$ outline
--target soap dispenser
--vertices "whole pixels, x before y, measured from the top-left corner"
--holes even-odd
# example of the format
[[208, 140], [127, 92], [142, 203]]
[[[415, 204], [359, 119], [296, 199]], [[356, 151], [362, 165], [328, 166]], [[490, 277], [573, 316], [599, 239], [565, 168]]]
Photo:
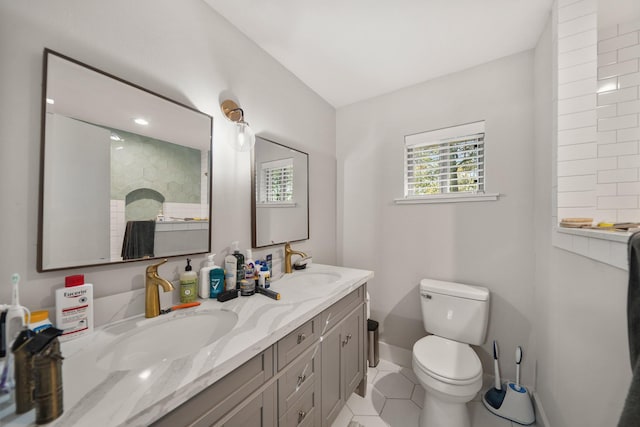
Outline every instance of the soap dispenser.
[[187, 265], [184, 272], [180, 276], [180, 303], [187, 303], [196, 301], [197, 297], [198, 287], [198, 275], [194, 272], [192, 270], [190, 263], [192, 259], [187, 259]]

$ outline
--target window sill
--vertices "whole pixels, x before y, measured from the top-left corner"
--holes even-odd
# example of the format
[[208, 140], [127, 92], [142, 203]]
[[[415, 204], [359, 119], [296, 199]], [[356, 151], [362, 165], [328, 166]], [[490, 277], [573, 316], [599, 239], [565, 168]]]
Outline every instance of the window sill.
[[298, 205], [297, 204], [296, 202], [283, 202], [279, 203], [260, 203], [255, 206], [258, 208], [294, 208]]
[[419, 196], [400, 198], [394, 200], [395, 204], [421, 204], [444, 203], [474, 202], [495, 201], [500, 197], [499, 193], [484, 193], [482, 194], [444, 194], [424, 196]]
[[553, 245], [557, 247], [615, 267], [624, 270], [628, 270], [627, 249], [627, 242], [632, 233], [628, 232], [600, 231], [601, 230], [564, 228], [556, 226], [553, 233]]

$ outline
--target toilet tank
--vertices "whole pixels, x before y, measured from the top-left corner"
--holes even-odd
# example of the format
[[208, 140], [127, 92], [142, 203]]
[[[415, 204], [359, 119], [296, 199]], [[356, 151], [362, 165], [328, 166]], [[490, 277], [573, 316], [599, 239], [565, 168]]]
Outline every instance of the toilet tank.
[[426, 331], [435, 335], [457, 341], [474, 345], [481, 345], [485, 341], [489, 310], [489, 299], [490, 294], [487, 288], [450, 282], [428, 279], [422, 279], [420, 283], [420, 292], [423, 323]]

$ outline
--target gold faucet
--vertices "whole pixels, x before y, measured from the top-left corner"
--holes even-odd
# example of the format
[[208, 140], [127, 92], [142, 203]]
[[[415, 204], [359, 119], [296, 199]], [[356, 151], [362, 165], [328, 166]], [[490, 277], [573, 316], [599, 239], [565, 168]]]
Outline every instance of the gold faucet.
[[158, 263], [151, 265], [146, 268], [145, 289], [145, 317], [150, 318], [158, 316], [160, 313], [159, 288], [161, 286], [165, 293], [174, 289], [173, 285], [168, 281], [159, 276], [157, 270], [159, 266], [167, 262], [167, 258]]
[[304, 252], [298, 251], [293, 250], [289, 242], [288, 241], [285, 245], [284, 249], [285, 259], [285, 273], [292, 273], [292, 268], [291, 259], [292, 255], [298, 255], [302, 257], [303, 258], [308, 258], [308, 257]]

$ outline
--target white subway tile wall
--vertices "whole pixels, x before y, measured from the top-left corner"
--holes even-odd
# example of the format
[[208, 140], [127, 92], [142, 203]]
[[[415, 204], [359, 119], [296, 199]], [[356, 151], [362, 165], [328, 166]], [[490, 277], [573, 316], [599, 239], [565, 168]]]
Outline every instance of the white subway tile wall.
[[640, 80], [640, 46], [640, 19], [598, 31], [598, 87], [597, 102], [599, 114], [597, 122], [598, 136], [598, 159], [610, 159], [607, 169], [598, 171], [598, 184], [607, 184], [607, 194], [597, 194], [596, 219], [620, 222], [631, 221], [640, 221]]
[[558, 0], [555, 18], [557, 27], [557, 132], [557, 221], [565, 217], [592, 217], [597, 221], [640, 221], [640, 162], [640, 20], [619, 24], [611, 28], [597, 29], [597, 0]]

